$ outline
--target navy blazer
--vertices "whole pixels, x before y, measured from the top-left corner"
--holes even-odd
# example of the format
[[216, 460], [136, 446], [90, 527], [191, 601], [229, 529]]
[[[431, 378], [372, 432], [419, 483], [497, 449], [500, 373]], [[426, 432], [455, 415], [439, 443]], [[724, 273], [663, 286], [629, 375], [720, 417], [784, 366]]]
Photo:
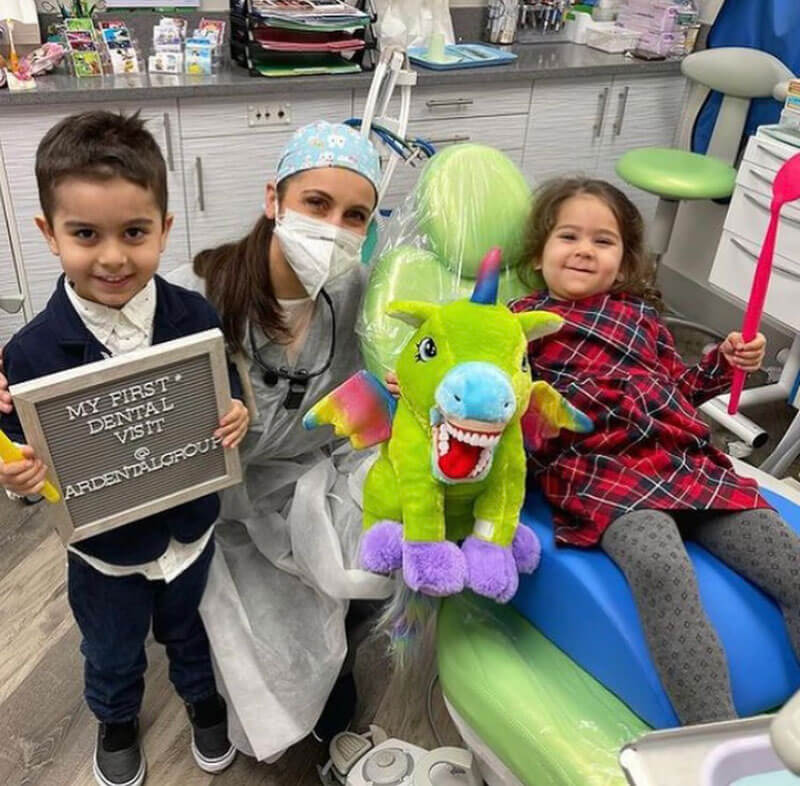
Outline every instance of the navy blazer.
[[[46, 308], [12, 338], [3, 350], [3, 365], [10, 385], [100, 360], [109, 355], [108, 351], [87, 328], [67, 297], [63, 273]], [[79, 542], [75, 546], [78, 550], [112, 564], [131, 565], [153, 561], [164, 553], [171, 537], [188, 544], [200, 537], [216, 519], [219, 511], [218, 494], [211, 494]], [[221, 326], [217, 312], [202, 295], [172, 284], [155, 275], [157, 297], [153, 328], [153, 345]], [[0, 416], [0, 426], [12, 440], [22, 443], [25, 439], [18, 416], [14, 412]], [[235, 398], [242, 398], [241, 382], [233, 365], [229, 364], [231, 395]]]

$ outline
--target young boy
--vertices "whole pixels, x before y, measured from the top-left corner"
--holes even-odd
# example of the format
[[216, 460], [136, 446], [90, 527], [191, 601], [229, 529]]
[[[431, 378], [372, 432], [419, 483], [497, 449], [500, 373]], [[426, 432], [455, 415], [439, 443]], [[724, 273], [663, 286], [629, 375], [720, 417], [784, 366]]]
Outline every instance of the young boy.
[[[219, 326], [217, 314], [203, 297], [166, 282], [155, 274], [174, 218], [167, 211], [166, 167], [160, 149], [140, 119], [97, 110], [65, 118], [45, 135], [37, 150], [36, 171], [42, 214], [35, 220], [54, 255], [58, 256], [64, 271], [44, 311], [12, 338], [2, 353], [10, 385]], [[171, 681], [186, 704], [192, 727], [192, 751], [197, 764], [207, 772], [219, 772], [231, 763], [236, 752], [228, 741], [226, 707], [216, 690], [207, 638], [198, 610], [214, 548], [213, 527], [220, 506], [214, 493], [75, 544], [68, 552], [68, 592], [70, 604], [83, 638], [86, 701], [99, 722], [94, 761], [94, 776], [101, 786], [138, 786], [144, 781], [146, 765], [139, 744], [138, 715], [143, 694], [146, 663], [144, 644], [151, 622], [155, 638], [167, 647]], [[47, 469], [29, 446], [21, 448], [26, 460], [0, 465], [0, 484], [18, 495], [36, 494], [42, 487]], [[236, 399], [215, 433], [226, 447], [238, 445], [247, 430], [248, 414], [240, 400]], [[14, 441], [25, 442], [19, 421], [14, 411], [0, 416], [0, 426]], [[241, 396], [239, 377], [231, 370], [232, 395]]]

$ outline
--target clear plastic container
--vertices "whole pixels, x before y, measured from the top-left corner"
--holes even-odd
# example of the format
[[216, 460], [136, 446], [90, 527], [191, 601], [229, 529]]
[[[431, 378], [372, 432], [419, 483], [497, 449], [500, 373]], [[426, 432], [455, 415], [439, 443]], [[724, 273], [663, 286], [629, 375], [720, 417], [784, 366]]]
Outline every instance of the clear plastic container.
[[599, 28], [595, 27], [587, 31], [586, 38], [586, 46], [610, 53], [622, 53], [635, 49], [639, 41], [640, 33], [620, 27], [612, 26], [608, 28]]

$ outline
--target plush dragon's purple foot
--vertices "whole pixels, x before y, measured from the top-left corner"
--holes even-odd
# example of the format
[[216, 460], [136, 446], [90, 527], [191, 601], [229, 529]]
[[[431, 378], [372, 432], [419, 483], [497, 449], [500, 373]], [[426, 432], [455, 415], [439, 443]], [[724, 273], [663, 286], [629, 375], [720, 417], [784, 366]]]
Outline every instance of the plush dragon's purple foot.
[[461, 546], [467, 565], [467, 574], [466, 587], [479, 594], [503, 603], [510, 601], [518, 587], [518, 570], [511, 547], [504, 547], [481, 539], [475, 536], [468, 536]]
[[402, 526], [399, 522], [391, 520], [380, 520], [362, 534], [360, 545], [360, 555], [359, 562], [364, 569], [378, 574], [389, 574], [401, 568], [403, 560], [403, 537]]
[[440, 597], [460, 593], [464, 588], [467, 569], [463, 553], [456, 544], [449, 541], [439, 542], [405, 542], [402, 548], [403, 576], [408, 588], [428, 595]]
[[512, 552], [519, 573], [533, 573], [539, 565], [541, 554], [541, 545], [537, 536], [530, 528], [519, 522], [512, 543]]

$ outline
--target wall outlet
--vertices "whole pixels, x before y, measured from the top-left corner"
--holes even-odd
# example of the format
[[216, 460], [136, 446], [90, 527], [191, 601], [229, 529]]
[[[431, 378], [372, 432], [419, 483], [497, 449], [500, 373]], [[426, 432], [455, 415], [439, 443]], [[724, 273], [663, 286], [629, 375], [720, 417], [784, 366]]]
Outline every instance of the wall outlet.
[[291, 104], [287, 103], [268, 103], [264, 104], [252, 104], [248, 105], [248, 127], [284, 125], [291, 125]]

